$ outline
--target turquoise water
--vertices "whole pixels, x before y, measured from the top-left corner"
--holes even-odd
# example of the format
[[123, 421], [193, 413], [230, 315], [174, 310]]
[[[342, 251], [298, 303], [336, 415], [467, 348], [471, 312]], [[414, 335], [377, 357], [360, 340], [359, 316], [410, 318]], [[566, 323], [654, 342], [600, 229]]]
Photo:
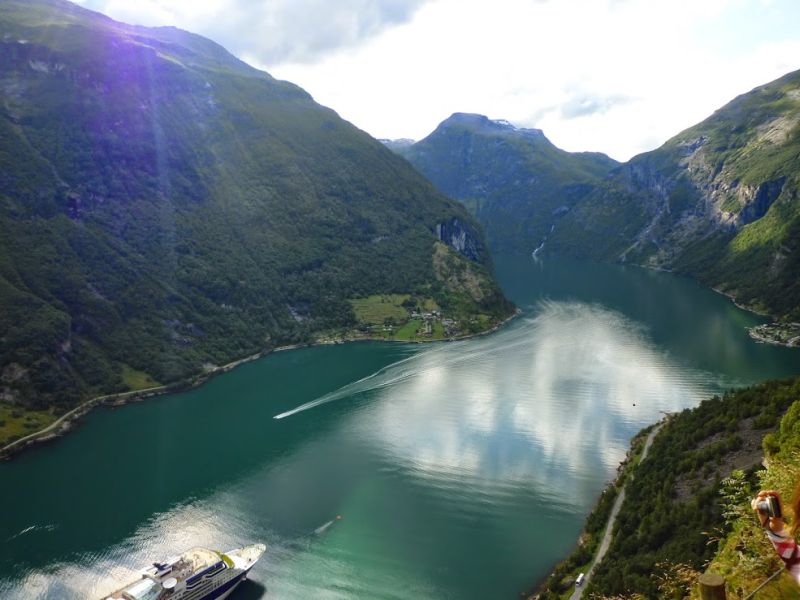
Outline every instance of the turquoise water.
[[744, 328], [762, 321], [688, 280], [635, 268], [506, 257], [496, 259], [497, 274], [524, 314], [495, 334], [470, 340], [432, 345], [350, 344], [277, 353], [217, 378], [198, 390], [115, 409], [100, 409], [87, 417], [77, 432], [0, 465], [0, 598], [99, 598], [149, 563], [197, 544], [225, 549], [260, 540], [270, 549], [234, 598], [513, 598], [536, 583], [574, 544], [586, 513], [624, 455], [631, 435], [667, 411], [679, 410], [728, 387], [800, 373], [800, 351], [755, 344]]

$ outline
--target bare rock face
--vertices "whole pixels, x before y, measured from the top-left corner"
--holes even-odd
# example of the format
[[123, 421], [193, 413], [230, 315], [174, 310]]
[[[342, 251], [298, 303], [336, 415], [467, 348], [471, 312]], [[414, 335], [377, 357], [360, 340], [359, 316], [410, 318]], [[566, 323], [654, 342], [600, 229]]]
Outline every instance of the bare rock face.
[[436, 224], [436, 235], [438, 239], [446, 244], [457, 252], [473, 261], [479, 262], [483, 260], [479, 235], [474, 227], [461, 221], [457, 218], [453, 218], [447, 221]]
[[763, 217], [780, 195], [788, 178], [784, 176], [774, 180], [765, 182], [754, 188], [750, 187], [747, 194], [749, 197], [745, 201], [739, 214], [740, 218], [739, 222], [743, 225], [753, 222]]
[[607, 260], [617, 260], [686, 273], [733, 296], [737, 301], [761, 312], [794, 319], [800, 318], [800, 289], [795, 283], [800, 275], [800, 109], [800, 70], [736, 98], [704, 121], [678, 135], [654, 151], [639, 155], [613, 171], [602, 184], [584, 194], [559, 221], [544, 250]]

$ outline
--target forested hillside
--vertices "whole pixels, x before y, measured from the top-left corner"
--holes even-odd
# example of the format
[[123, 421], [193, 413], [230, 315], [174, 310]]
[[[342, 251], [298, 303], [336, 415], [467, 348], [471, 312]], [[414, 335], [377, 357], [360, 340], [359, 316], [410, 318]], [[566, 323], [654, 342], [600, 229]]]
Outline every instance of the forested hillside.
[[570, 153], [558, 148], [547, 139], [541, 130], [518, 128], [504, 121], [495, 121], [481, 115], [456, 113], [439, 125], [433, 133], [417, 143], [387, 142], [392, 149], [405, 157], [443, 192], [463, 202], [484, 226], [490, 246], [495, 251], [530, 253], [547, 238], [554, 224], [582, 197], [594, 186], [599, 184], [618, 163], [601, 153]]
[[592, 191], [556, 228], [549, 244], [550, 251], [630, 262], [687, 273], [758, 310], [780, 317], [800, 319], [800, 196], [800, 70], [736, 98], [701, 123], [675, 136], [660, 148], [632, 159], [613, 173], [602, 186]]
[[[729, 548], [729, 571], [740, 572], [737, 542], [724, 541], [729, 532], [740, 529], [737, 518], [744, 522], [755, 522], [748, 502], [760, 486], [773, 484], [772, 473], [782, 474], [773, 481], [783, 491], [793, 476], [799, 475], [797, 456], [800, 379], [765, 383], [705, 401], [698, 407], [672, 416], [653, 442], [648, 458], [632, 469], [633, 481], [628, 487], [608, 554], [595, 572], [585, 593], [607, 596], [681, 597], [693, 588], [693, 579], [715, 557], [720, 539], [724, 548]], [[791, 471], [784, 464], [765, 475], [759, 471], [763, 456], [762, 439], [772, 461], [790, 457], [795, 465]], [[766, 566], [774, 563], [774, 553], [765, 540], [763, 532], [757, 531], [758, 552]]]
[[[170, 382], [207, 367], [286, 343], [313, 340], [317, 334], [352, 327], [356, 322], [351, 300], [383, 293], [414, 294], [467, 321], [478, 318], [485, 329], [513, 311], [492, 279], [480, 230], [462, 206], [440, 194], [403, 160], [294, 86], [245, 65], [210, 40], [172, 28], [144, 28], [125, 25], [61, 0], [4, 0], [0, 5], [0, 343], [0, 402], [29, 408], [70, 405], [88, 395]], [[439, 239], [461, 277], [433, 265]], [[469, 273], [470, 289], [458, 284]]]
[[[800, 400], [796, 400], [781, 420], [779, 428], [765, 437], [763, 446], [767, 469], [760, 472], [757, 482], [748, 485], [740, 473], [734, 473], [729, 482], [728, 489], [725, 499], [727, 520], [730, 526], [730, 533], [719, 543], [720, 549], [711, 561], [709, 569], [724, 576], [730, 593], [748, 595], [775, 573], [785, 569], [752, 513], [749, 502], [759, 489], [777, 490], [788, 505], [794, 491], [800, 482]], [[758, 592], [759, 600], [775, 600], [798, 596], [797, 583], [785, 572]], [[789, 518], [800, 518], [799, 514]]]
[[538, 129], [522, 129], [474, 115], [454, 115], [427, 138], [413, 145], [401, 144], [394, 147], [445, 192], [465, 203], [485, 226], [493, 249], [528, 253], [542, 246], [539, 254], [553, 253], [597, 260], [619, 261], [686, 273], [757, 310], [783, 319], [800, 320], [800, 85], [800, 70], [738, 97], [704, 121], [675, 136], [658, 149], [640, 155], [621, 165], [600, 154], [564, 152], [551, 144]]

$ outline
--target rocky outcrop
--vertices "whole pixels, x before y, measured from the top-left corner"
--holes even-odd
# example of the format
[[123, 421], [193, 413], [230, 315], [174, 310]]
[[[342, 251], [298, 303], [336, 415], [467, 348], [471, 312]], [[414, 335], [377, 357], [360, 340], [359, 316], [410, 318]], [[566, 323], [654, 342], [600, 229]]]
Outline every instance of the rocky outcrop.
[[483, 257], [482, 250], [482, 246], [478, 232], [472, 226], [461, 221], [457, 218], [454, 218], [437, 224], [435, 232], [438, 239], [457, 252], [475, 262], [481, 262]]
[[772, 205], [780, 195], [784, 187], [787, 178], [785, 176], [774, 180], [765, 182], [751, 190], [750, 197], [740, 212], [740, 220], [741, 224], [745, 224], [753, 222], [764, 216]]
[[[796, 161], [800, 147], [800, 70], [739, 97], [702, 122], [675, 137], [661, 147], [632, 159], [608, 178], [599, 192], [589, 194], [564, 218], [548, 248], [578, 247], [574, 254], [595, 258], [616, 259], [686, 273], [717, 289], [725, 291], [738, 302], [760, 312], [796, 320], [800, 314], [800, 288], [796, 284], [800, 260], [797, 241], [800, 230], [800, 167]], [[568, 239], [558, 239], [559, 232], [572, 234]]]

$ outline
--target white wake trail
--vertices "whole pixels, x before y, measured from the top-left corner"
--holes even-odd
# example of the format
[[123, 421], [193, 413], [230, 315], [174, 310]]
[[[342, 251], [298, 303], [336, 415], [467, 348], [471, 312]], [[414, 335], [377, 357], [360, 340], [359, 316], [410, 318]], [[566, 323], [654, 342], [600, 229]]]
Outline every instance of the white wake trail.
[[337, 400], [374, 390], [381, 389], [397, 384], [441, 367], [448, 367], [473, 360], [483, 360], [489, 355], [501, 350], [506, 351], [529, 343], [530, 328], [537, 326], [536, 319], [526, 319], [523, 326], [507, 332], [501, 337], [473, 339], [438, 345], [382, 368], [374, 373], [318, 398], [276, 415], [272, 419], [280, 420]]
[[349, 396], [375, 389], [381, 388], [413, 375], [413, 371], [406, 375], [397, 376], [381, 382], [373, 384], [368, 383], [395, 368], [417, 358], [415, 355], [402, 360], [382, 368], [374, 373], [314, 400], [303, 404], [293, 409], [274, 416], [273, 419], [279, 420], [324, 404]]

